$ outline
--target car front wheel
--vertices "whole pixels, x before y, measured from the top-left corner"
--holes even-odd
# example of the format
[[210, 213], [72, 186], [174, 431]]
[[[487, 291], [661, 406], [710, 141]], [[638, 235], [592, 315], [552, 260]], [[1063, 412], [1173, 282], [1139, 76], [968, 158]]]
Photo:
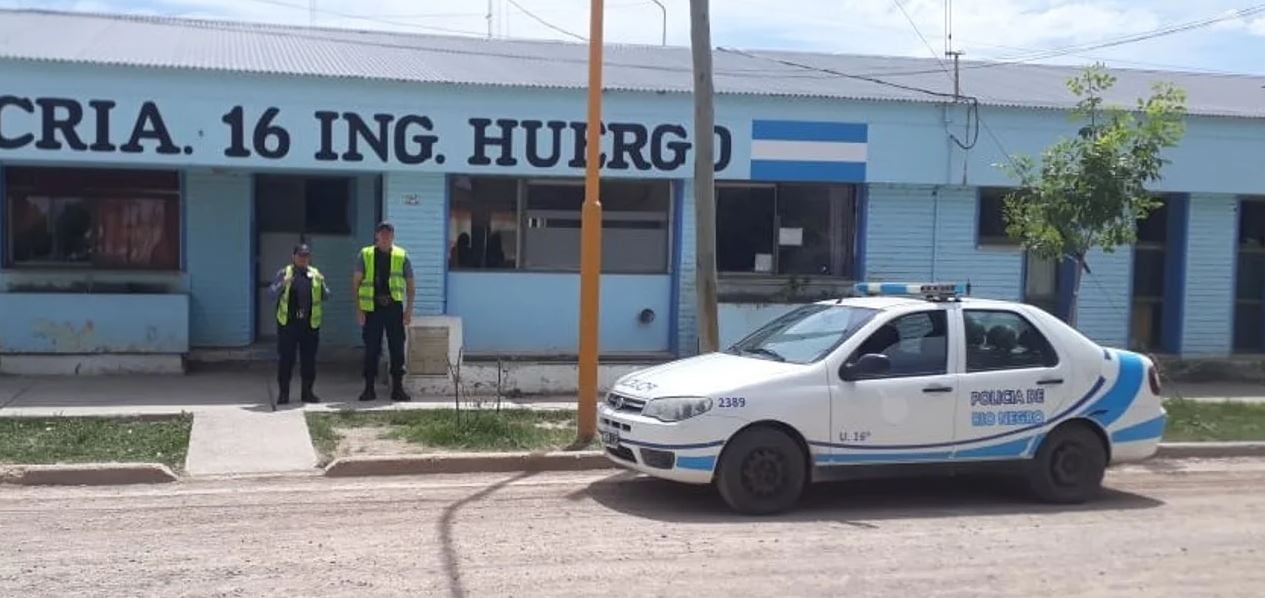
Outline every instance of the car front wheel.
[[756, 427], [741, 432], [729, 442], [722, 455], [716, 484], [722, 497], [732, 509], [741, 513], [756, 515], [780, 512], [792, 507], [800, 498], [807, 479], [806, 456], [798, 443], [785, 432], [770, 427]]
[[1032, 464], [1033, 468], [1029, 476], [1029, 484], [1037, 498], [1049, 502], [1067, 504], [1081, 503], [1094, 497], [1100, 492], [1107, 462], [1106, 450], [1097, 434], [1083, 425], [1074, 425], [1061, 426], [1048, 435], [1038, 450]]

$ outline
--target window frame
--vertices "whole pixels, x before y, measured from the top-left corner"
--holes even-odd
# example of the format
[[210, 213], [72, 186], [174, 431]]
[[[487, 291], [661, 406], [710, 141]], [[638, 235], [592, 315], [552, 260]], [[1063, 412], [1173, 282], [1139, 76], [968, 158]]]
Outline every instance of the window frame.
[[[772, 266], [769, 272], [717, 269], [718, 276], [735, 280], [769, 279], [780, 280], [807, 279], [853, 280], [857, 277], [860, 255], [858, 244], [862, 241], [859, 226], [862, 220], [860, 213], [863, 186], [855, 183], [805, 182], [775, 182], [732, 180], [715, 181], [717, 219], [721, 211], [719, 194], [722, 189], [771, 189], [773, 194], [773, 216], [771, 244], [772, 248]], [[788, 187], [819, 187], [825, 190], [831, 215], [829, 226], [830, 239], [830, 273], [781, 273], [780, 231], [782, 222], [781, 201], [782, 195]], [[846, 190], [847, 200], [836, 199], [832, 195], [837, 190]], [[847, 203], [851, 213], [839, 206]], [[719, 226], [716, 232], [719, 245]], [[846, 218], [835, 217], [846, 214]]]
[[924, 314], [938, 314], [943, 319], [945, 344], [944, 362], [942, 371], [931, 373], [891, 373], [859, 377], [856, 382], [942, 376], [952, 375], [953, 371], [950, 361], [952, 331], [950, 325], [948, 310], [940, 307], [928, 309], [920, 309], [913, 311], [907, 311], [893, 316], [881, 323], [868, 334], [859, 343], [844, 359], [843, 364], [854, 364], [861, 356], [859, 352], [866, 342], [884, 326], [894, 323], [904, 318]]
[[[1015, 190], [1013, 188], [1005, 187], [976, 187], [976, 210], [974, 223], [976, 248], [1005, 249], [1022, 249], [1020, 240], [1006, 234], [1005, 229], [1004, 208], [1006, 195]], [[984, 234], [983, 223], [985, 212], [985, 202], [987, 198], [990, 202], [995, 198], [997, 202], [997, 210], [1002, 223], [1002, 229], [999, 236], [994, 234]]]
[[[445, 192], [448, 197], [445, 222], [446, 236], [452, 229], [452, 187], [456, 178], [466, 177], [472, 180], [485, 179], [510, 180], [514, 186], [514, 220], [517, 228], [515, 243], [516, 257], [514, 266], [510, 268], [474, 268], [454, 266], [448, 257], [453, 249], [454, 238], [447, 238], [445, 246], [445, 267], [451, 273], [524, 273], [579, 274], [579, 265], [575, 268], [543, 268], [526, 266], [526, 234], [528, 222], [528, 189], [532, 185], [567, 186], [584, 187], [584, 178], [560, 176], [523, 176], [494, 174], [452, 173], [446, 177]], [[601, 270], [602, 275], [639, 276], [661, 276], [674, 274], [676, 267], [674, 259], [678, 241], [677, 225], [679, 196], [678, 183], [670, 179], [610, 177], [602, 182], [614, 184], [646, 184], [665, 187], [667, 193], [664, 224], [665, 238], [665, 263], [662, 269], [651, 272], [641, 271]]]
[[[185, 268], [185, 223], [186, 213], [184, 172], [180, 170], [156, 168], [37, 165], [0, 165], [0, 224], [3, 241], [0, 245], [0, 269], [25, 272], [91, 272], [102, 273], [115, 272], [140, 273], [160, 275], [182, 273]], [[60, 197], [81, 199], [88, 205], [94, 227], [100, 222], [100, 202], [119, 199], [141, 199], [162, 201], [174, 211], [174, 229], [166, 232], [171, 233], [175, 253], [174, 266], [155, 266], [99, 265], [94, 259], [86, 262], [52, 261], [20, 261], [16, 259], [17, 239], [12, 228], [16, 222], [17, 202], [12, 194], [14, 186], [9, 181], [10, 173], [15, 170], [114, 173], [143, 173], [156, 176], [175, 176], [175, 185], [172, 190], [131, 197], [120, 197], [109, 194], [43, 195], [52, 198]]]
[[[1247, 206], [1251, 205], [1265, 214], [1265, 196], [1255, 195], [1238, 196], [1238, 219], [1236, 230], [1233, 303], [1231, 313], [1231, 353], [1239, 355], [1253, 355], [1265, 353], [1265, 290], [1256, 298], [1249, 297], [1245, 298], [1239, 294], [1240, 278], [1240, 269], [1245, 256], [1265, 256], [1265, 245], [1256, 246], [1246, 243], [1244, 238], [1245, 224], [1244, 215]], [[1241, 309], [1250, 311], [1254, 309], [1260, 314], [1262, 330], [1258, 330], [1259, 342], [1256, 346], [1247, 345], [1241, 338], [1240, 324], [1238, 314]]]
[[[1056, 344], [1050, 341], [1050, 335], [1036, 324], [1033, 319], [1022, 313], [1013, 309], [999, 308], [970, 307], [962, 310], [962, 334], [959, 347], [962, 352], [962, 374], [980, 374], [1034, 370], [1048, 370], [1058, 368], [1063, 362], [1063, 356]], [[968, 314], [972, 312], [997, 313], [1013, 315], [1017, 317], [1042, 337], [1054, 356], [1054, 363], [1050, 365], [1038, 365], [1019, 367], [1007, 367], [975, 370], [971, 369], [966, 331]]]

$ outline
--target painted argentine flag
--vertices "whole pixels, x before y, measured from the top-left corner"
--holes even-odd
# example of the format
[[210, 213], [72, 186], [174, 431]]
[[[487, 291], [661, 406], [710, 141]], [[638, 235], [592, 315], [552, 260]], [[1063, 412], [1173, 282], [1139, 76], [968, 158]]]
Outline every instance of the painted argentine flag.
[[751, 180], [795, 181], [865, 182], [866, 174], [868, 125], [855, 123], [773, 120], [753, 120], [750, 173]]

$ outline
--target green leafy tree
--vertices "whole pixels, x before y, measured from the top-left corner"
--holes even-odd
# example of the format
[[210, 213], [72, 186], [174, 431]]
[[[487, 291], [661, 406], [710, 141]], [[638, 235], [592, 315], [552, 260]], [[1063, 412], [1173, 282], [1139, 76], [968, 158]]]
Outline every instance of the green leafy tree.
[[1003, 167], [1019, 186], [1005, 198], [1004, 212], [1007, 234], [1019, 240], [1024, 248], [1042, 259], [1073, 260], [1077, 265], [1072, 282], [1073, 300], [1068, 322], [1076, 324], [1076, 299], [1079, 295], [1082, 273], [1092, 273], [1085, 257], [1094, 246], [1107, 252], [1136, 242], [1137, 222], [1161, 204], [1147, 186], [1161, 178], [1161, 170], [1169, 161], [1161, 156], [1163, 149], [1175, 146], [1183, 136], [1186, 92], [1167, 83], [1156, 83], [1149, 98], [1139, 99], [1134, 111], [1106, 105], [1103, 96], [1117, 81], [1100, 65], [1091, 66], [1067, 82], [1067, 87], [1080, 98], [1072, 117], [1082, 124], [1076, 136], [1061, 138], [1043, 152], [1039, 162], [1028, 156], [1015, 156]]

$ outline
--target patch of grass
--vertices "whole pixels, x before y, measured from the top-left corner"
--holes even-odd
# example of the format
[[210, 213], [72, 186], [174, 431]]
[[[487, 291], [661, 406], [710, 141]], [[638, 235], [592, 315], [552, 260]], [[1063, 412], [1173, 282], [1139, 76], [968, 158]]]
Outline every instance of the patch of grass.
[[332, 459], [342, 437], [333, 426], [333, 418], [324, 413], [306, 412], [306, 419], [310, 436], [314, 447], [320, 458], [321, 463], [327, 463]]
[[1165, 441], [1265, 441], [1265, 405], [1236, 402], [1220, 403], [1194, 401], [1175, 397], [1163, 403], [1168, 414], [1167, 426], [1163, 437]]
[[454, 409], [425, 409], [370, 412], [364, 411], [343, 411], [331, 413], [308, 413], [307, 418], [315, 447], [324, 454], [331, 454], [337, 446], [338, 428], [371, 427], [384, 427], [383, 437], [396, 439], [438, 450], [463, 451], [537, 451], [573, 448], [576, 432], [574, 411], [543, 411], [520, 409], [506, 409], [499, 412], [463, 410], [459, 417]]
[[0, 418], [0, 463], [39, 464], [105, 462], [159, 462], [178, 470], [184, 467], [193, 415], [184, 414], [164, 419], [150, 419], [98, 417]]

